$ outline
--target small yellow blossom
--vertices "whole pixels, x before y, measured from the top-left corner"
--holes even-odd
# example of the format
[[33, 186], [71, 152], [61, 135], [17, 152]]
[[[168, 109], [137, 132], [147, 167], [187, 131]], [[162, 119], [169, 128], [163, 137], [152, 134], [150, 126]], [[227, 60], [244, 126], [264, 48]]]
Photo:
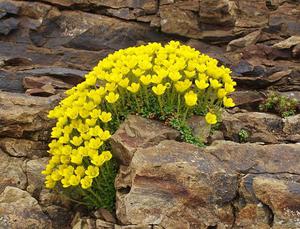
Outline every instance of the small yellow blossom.
[[81, 179], [80, 183], [82, 188], [85, 189], [87, 189], [91, 187], [92, 186], [92, 182], [93, 182], [91, 177], [87, 176], [85, 176], [85, 177]]
[[234, 107], [235, 105], [235, 103], [234, 103], [232, 98], [230, 98], [224, 97], [223, 99], [223, 103], [225, 107]]
[[105, 96], [106, 101], [111, 104], [115, 103], [118, 99], [119, 98], [119, 94], [118, 93], [110, 92], [109, 93], [107, 96]]
[[216, 124], [217, 122], [217, 116], [214, 114], [210, 112], [208, 112], [205, 117], [206, 122], [209, 124]]
[[189, 107], [194, 106], [197, 104], [197, 98], [198, 100], [197, 94], [192, 91], [187, 92], [184, 96], [185, 100], [185, 102]]
[[135, 94], [136, 93], [139, 91], [140, 85], [139, 83], [132, 83], [130, 87], [129, 85], [127, 88], [127, 90]]
[[164, 94], [165, 91], [167, 87], [161, 84], [156, 85], [158, 86], [154, 86], [153, 85], [152, 90], [155, 94], [159, 96], [163, 94]]

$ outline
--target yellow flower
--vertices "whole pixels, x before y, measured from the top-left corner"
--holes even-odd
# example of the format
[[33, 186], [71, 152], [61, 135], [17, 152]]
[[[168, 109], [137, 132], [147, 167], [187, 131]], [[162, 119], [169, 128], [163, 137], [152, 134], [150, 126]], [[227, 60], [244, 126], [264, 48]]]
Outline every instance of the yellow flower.
[[172, 81], [176, 81], [175, 82], [181, 79], [182, 75], [177, 71], [173, 71], [169, 73], [169, 77]]
[[137, 69], [133, 69], [132, 71], [135, 76], [140, 77], [144, 72], [144, 71], [138, 68]]
[[80, 177], [83, 177], [85, 174], [85, 170], [84, 166], [80, 166], [82, 165], [78, 166], [77, 166], [75, 170], [75, 174]]
[[152, 90], [155, 94], [159, 96], [163, 94], [164, 94], [165, 91], [167, 87], [161, 84], [156, 85], [158, 86], [154, 86], [153, 85]]
[[99, 149], [100, 147], [103, 143], [100, 138], [94, 138], [90, 139], [88, 146], [92, 149]]
[[210, 79], [210, 84], [212, 88], [217, 89], [221, 87], [222, 87], [222, 86], [221, 82], [220, 84], [218, 80], [214, 79]]
[[176, 90], [181, 93], [187, 90], [187, 89], [191, 87], [192, 83], [190, 80], [186, 79], [183, 81], [177, 81], [175, 85]]
[[191, 78], [195, 77], [196, 73], [195, 71], [187, 71], [185, 70], [184, 72], [187, 78]]
[[82, 164], [83, 156], [81, 154], [77, 153], [78, 154], [72, 154], [71, 157], [71, 162], [75, 164], [80, 165]]
[[74, 171], [74, 167], [70, 165], [65, 168], [62, 167], [62, 176], [65, 177], [69, 178], [72, 174], [73, 176]]
[[92, 183], [92, 178], [88, 176], [85, 176], [85, 177], [81, 179], [80, 184], [81, 182], [81, 186], [83, 189], [87, 189], [91, 187]]
[[72, 186], [76, 186], [79, 185], [80, 181], [80, 177], [78, 176], [72, 175], [71, 177], [70, 175], [69, 182]]
[[223, 103], [225, 107], [234, 107], [235, 105], [235, 103], [234, 103], [232, 98], [230, 98], [224, 97], [223, 99]]
[[83, 140], [81, 136], [74, 136], [72, 140], [70, 142], [75, 146], [80, 146], [82, 144]]
[[67, 110], [67, 114], [70, 119], [76, 119], [78, 116], [78, 110], [75, 108], [68, 108]]
[[104, 161], [109, 161], [112, 157], [112, 155], [110, 151], [102, 151], [101, 156], [103, 157]]
[[96, 106], [97, 105], [93, 102], [91, 101], [89, 102], [88, 102], [84, 104], [84, 108], [89, 112], [95, 108]]
[[226, 92], [230, 93], [235, 91], [234, 86], [232, 84], [226, 83], [225, 84], [225, 88]]
[[116, 83], [112, 82], [113, 83], [106, 83], [105, 88], [105, 90], [112, 92], [116, 90], [118, 86]]
[[121, 87], [126, 88], [127, 87], [129, 83], [129, 79], [127, 78], [120, 80], [118, 83]]
[[127, 88], [127, 90], [135, 94], [136, 93], [139, 91], [140, 85], [139, 83], [132, 83], [130, 87], [129, 85]]
[[109, 112], [102, 112], [101, 115], [99, 115], [100, 120], [105, 123], [106, 123], [112, 120], [112, 114]]
[[68, 155], [61, 155], [60, 158], [61, 163], [66, 164], [68, 164], [70, 161], [70, 156]]
[[159, 84], [162, 82], [163, 78], [162, 76], [158, 75], [153, 75], [151, 81], [152, 83]]
[[102, 132], [98, 134], [98, 135], [102, 141], [104, 141], [108, 140], [111, 136], [110, 132], [107, 130], [106, 130]]
[[140, 77], [140, 81], [145, 85], [149, 85], [150, 84], [152, 80], [151, 75], [146, 75], [148, 76], [143, 75]]
[[89, 165], [86, 171], [85, 172], [86, 175], [92, 178], [94, 178], [98, 176], [99, 174], [99, 168], [95, 166]]
[[197, 98], [198, 100], [197, 94], [192, 91], [187, 92], [184, 96], [186, 105], [189, 106], [195, 106], [197, 103]]
[[217, 122], [217, 116], [214, 114], [210, 112], [208, 112], [205, 117], [206, 122], [209, 124], [216, 124]]
[[51, 174], [51, 179], [54, 181], [58, 181], [62, 179], [62, 177], [59, 172], [58, 170], [54, 170]]
[[195, 83], [197, 87], [201, 90], [205, 89], [210, 85], [204, 80], [195, 80]]
[[69, 178], [65, 178], [61, 180], [61, 182], [63, 186], [63, 188], [66, 188], [71, 186], [70, 181], [69, 183]]
[[93, 163], [94, 165], [99, 167], [102, 166], [102, 165], [105, 161], [103, 157], [104, 156], [101, 156], [97, 155], [93, 157], [91, 161], [92, 165]]
[[90, 114], [91, 118], [96, 119], [98, 118], [101, 113], [101, 110], [99, 109], [94, 109]]
[[57, 182], [50, 177], [51, 176], [46, 176], [45, 184], [46, 188], [51, 189], [55, 187], [56, 183]]
[[119, 96], [119, 94], [118, 93], [110, 92], [109, 93], [106, 97], [105, 95], [105, 99], [106, 99], [108, 103], [112, 104], [116, 102], [118, 100]]
[[86, 119], [85, 122], [88, 126], [92, 127], [96, 125], [97, 119], [96, 118], [92, 118], [90, 119]]
[[221, 88], [220, 90], [219, 88], [217, 94], [218, 98], [222, 98], [226, 96], [227, 93], [225, 89]]

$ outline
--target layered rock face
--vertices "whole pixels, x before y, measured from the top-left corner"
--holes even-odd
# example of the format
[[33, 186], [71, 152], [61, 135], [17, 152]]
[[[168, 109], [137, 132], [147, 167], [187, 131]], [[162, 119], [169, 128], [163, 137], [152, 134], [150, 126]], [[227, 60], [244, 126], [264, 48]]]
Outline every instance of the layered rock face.
[[[285, 118], [276, 115], [258, 112], [258, 105], [265, 99], [267, 90], [276, 90], [282, 94], [300, 99], [300, 2], [295, 0], [83, 0], [58, 0], [26, 1], [0, 0], [0, 228], [127, 228], [165, 228], [169, 229], [200, 228], [300, 228], [300, 144], [300, 114]], [[179, 40], [217, 59], [232, 70], [232, 74], [238, 85], [238, 90], [232, 95], [238, 107], [223, 114], [223, 122], [219, 130], [203, 129], [199, 117], [192, 117], [191, 125], [196, 135], [201, 130], [209, 147], [199, 148], [179, 141], [179, 133], [159, 123], [134, 116], [129, 117], [111, 139], [114, 154], [121, 164], [120, 170], [116, 181], [117, 197], [115, 217], [103, 212], [99, 216], [83, 218], [75, 216], [68, 201], [43, 188], [43, 177], [40, 172], [48, 161], [47, 146], [53, 121], [46, 119], [47, 112], [55, 106], [62, 97], [62, 92], [83, 81], [83, 76], [103, 58], [118, 49], [155, 41], [163, 43], [173, 39]], [[242, 129], [248, 133], [246, 143], [242, 145], [239, 134]]]

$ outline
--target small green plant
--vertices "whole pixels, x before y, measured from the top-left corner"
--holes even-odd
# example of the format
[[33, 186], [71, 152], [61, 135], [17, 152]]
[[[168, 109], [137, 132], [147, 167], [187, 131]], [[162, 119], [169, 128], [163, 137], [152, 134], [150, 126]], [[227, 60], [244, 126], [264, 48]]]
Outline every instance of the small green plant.
[[247, 141], [249, 137], [249, 132], [247, 130], [243, 129], [241, 129], [238, 134], [239, 140], [241, 142], [247, 142]]
[[291, 116], [296, 114], [296, 113], [298, 102], [296, 99], [292, 99], [286, 96], [280, 95], [278, 93], [274, 92], [269, 92], [267, 97], [265, 101], [261, 104], [260, 103], [259, 109], [262, 111], [268, 112], [272, 112], [278, 114], [282, 117], [286, 117]]

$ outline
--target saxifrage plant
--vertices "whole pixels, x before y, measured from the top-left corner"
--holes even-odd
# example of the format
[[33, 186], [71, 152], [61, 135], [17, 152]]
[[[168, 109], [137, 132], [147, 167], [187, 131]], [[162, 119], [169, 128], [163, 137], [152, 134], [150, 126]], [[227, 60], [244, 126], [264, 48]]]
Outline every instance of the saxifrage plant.
[[179, 130], [183, 136], [183, 140], [198, 145], [202, 145], [191, 132], [186, 123], [186, 119], [193, 114], [203, 115], [208, 125], [216, 124], [220, 118], [222, 107], [234, 107], [234, 102], [227, 95], [234, 91], [235, 84], [230, 75], [230, 69], [223, 66], [218, 66], [218, 61], [174, 40], [164, 46], [158, 43], [152, 43], [145, 45], [118, 50], [104, 59], [89, 73], [85, 76], [86, 80], [66, 92], [67, 97], [49, 113], [49, 117], [57, 120], [56, 125], [52, 130], [52, 141], [49, 145], [49, 152], [52, 156], [43, 173], [46, 177], [45, 183], [47, 188], [60, 190], [69, 195], [70, 198], [91, 208], [105, 208], [112, 211], [114, 207], [115, 192], [114, 187], [114, 182], [117, 166], [112, 157], [108, 140], [128, 114], [133, 113], [162, 120]]

